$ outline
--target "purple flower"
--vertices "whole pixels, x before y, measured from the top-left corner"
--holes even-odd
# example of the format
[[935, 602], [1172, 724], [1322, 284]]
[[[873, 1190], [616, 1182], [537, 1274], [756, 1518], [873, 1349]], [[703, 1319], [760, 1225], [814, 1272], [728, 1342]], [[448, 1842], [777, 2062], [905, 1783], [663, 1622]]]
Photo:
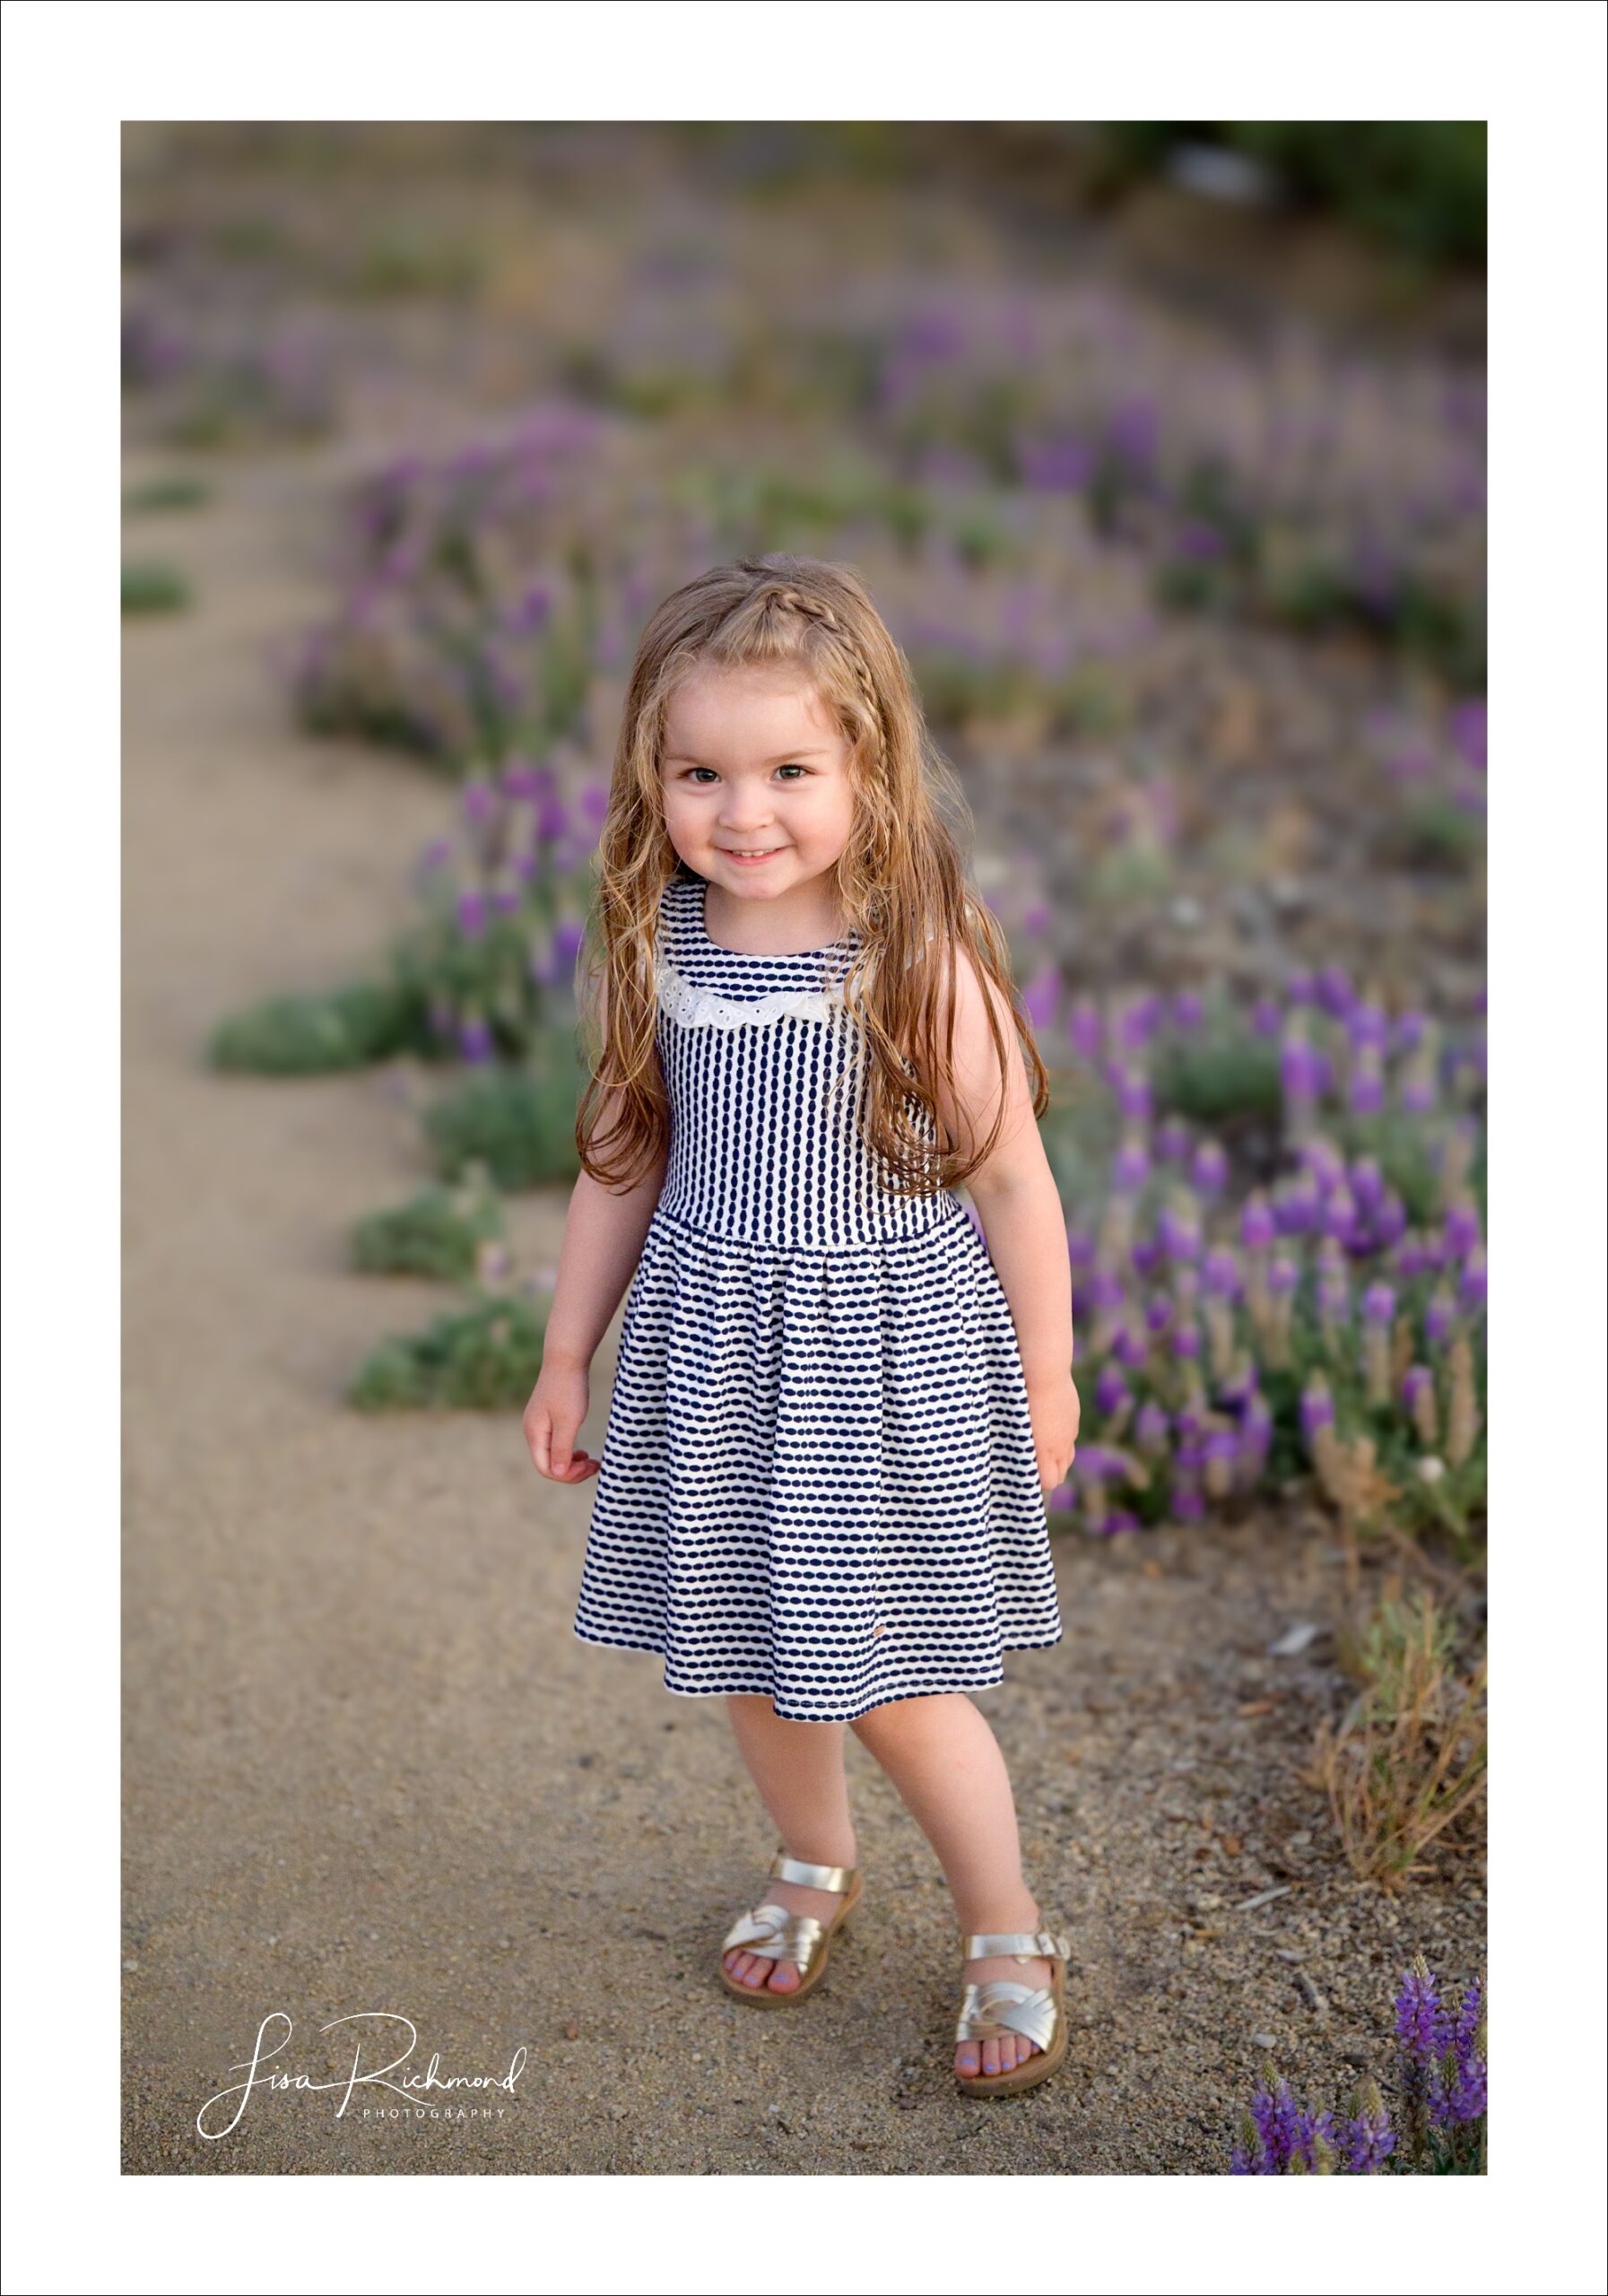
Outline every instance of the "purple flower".
[[1296, 1263], [1286, 1255], [1281, 1254], [1272, 1261], [1267, 1273], [1267, 1282], [1270, 1291], [1275, 1294], [1284, 1294], [1293, 1292], [1299, 1283], [1299, 1271]]
[[481, 778], [465, 782], [462, 794], [462, 805], [465, 818], [473, 823], [481, 823], [489, 818], [494, 808], [493, 793], [489, 784]]
[[1141, 1407], [1134, 1423], [1135, 1440], [1140, 1449], [1145, 1451], [1164, 1450], [1168, 1445], [1169, 1424], [1167, 1413], [1152, 1400], [1147, 1400]]
[[1201, 1351], [1201, 1340], [1199, 1331], [1189, 1325], [1180, 1324], [1172, 1334], [1171, 1346], [1173, 1354], [1179, 1359], [1193, 1360], [1199, 1357]]
[[483, 893], [470, 888], [459, 894], [456, 912], [458, 927], [468, 939], [475, 939], [483, 935], [486, 920], [486, 907]]
[[1103, 1044], [1103, 1028], [1098, 1010], [1088, 997], [1081, 997], [1074, 1002], [1070, 1018], [1069, 1037], [1073, 1051], [1082, 1059], [1092, 1062], [1100, 1057]]
[[1426, 1015], [1419, 1010], [1408, 1010], [1398, 1018], [1395, 1032], [1395, 1048], [1400, 1050], [1413, 1050], [1423, 1039], [1428, 1023]]
[[460, 1022], [458, 1030], [458, 1046], [463, 1057], [468, 1062], [482, 1062], [490, 1058], [492, 1049], [491, 1031], [484, 1020], [475, 1015], [468, 1015]]
[[1148, 1153], [1142, 1141], [1129, 1139], [1124, 1142], [1117, 1152], [1112, 1167], [1112, 1184], [1119, 1192], [1134, 1191], [1143, 1186], [1148, 1175], [1150, 1165]]
[[1334, 1425], [1334, 1402], [1326, 1386], [1317, 1374], [1315, 1375], [1302, 1393], [1299, 1408], [1299, 1418], [1303, 1434], [1309, 1444], [1319, 1429]]
[[1466, 764], [1483, 773], [1487, 766], [1487, 703], [1482, 698], [1459, 703], [1451, 712], [1450, 731], [1455, 747]]
[[1166, 1161], [1178, 1161], [1187, 1153], [1189, 1140], [1188, 1126], [1178, 1117], [1169, 1117], [1164, 1120], [1157, 1129], [1155, 1144], [1158, 1155]]
[[1383, 1283], [1376, 1283], [1367, 1288], [1362, 1303], [1363, 1315], [1366, 1322], [1388, 1328], [1394, 1318], [1395, 1304], [1395, 1292], [1389, 1285]]
[[1371, 1058], [1363, 1055], [1359, 1057], [1352, 1074], [1349, 1091], [1349, 1106], [1352, 1115], [1366, 1116], [1380, 1113], [1384, 1104], [1384, 1079], [1376, 1057]]
[[1152, 1109], [1152, 1089], [1148, 1076], [1126, 1068], [1117, 1087], [1119, 1110], [1124, 1118], [1132, 1121], [1143, 1121], [1150, 1116]]
[[1301, 1039], [1290, 1039], [1285, 1041], [1281, 1053], [1281, 1083], [1285, 1092], [1295, 1097], [1309, 1097], [1318, 1090], [1320, 1071], [1317, 1057], [1311, 1047]]
[[1233, 1253], [1225, 1247], [1214, 1247], [1206, 1254], [1203, 1272], [1204, 1283], [1208, 1292], [1230, 1300], [1238, 1297], [1241, 1288], [1239, 1273]]
[[1242, 1210], [1240, 1226], [1241, 1242], [1248, 1250], [1264, 1249], [1274, 1240], [1276, 1230], [1272, 1211], [1265, 1197], [1257, 1194], [1247, 1199]]
[[508, 798], [515, 800], [534, 800], [540, 793], [542, 783], [536, 769], [522, 761], [508, 764], [502, 777], [502, 790]]
[[1103, 1413], [1114, 1413], [1123, 1404], [1131, 1399], [1129, 1388], [1120, 1371], [1115, 1365], [1108, 1363], [1102, 1368], [1096, 1384], [1095, 1401], [1097, 1409]]
[[1473, 1204], [1465, 1202], [1453, 1206], [1447, 1212], [1443, 1225], [1443, 1233], [1449, 1253], [1460, 1257], [1465, 1255], [1481, 1240], [1478, 1212]]
[[1313, 978], [1309, 972], [1302, 970], [1291, 973], [1286, 983], [1286, 994], [1291, 1004], [1301, 1005], [1310, 1004], [1314, 1000], [1315, 991]]
[[1153, 1239], [1136, 1239], [1130, 1247], [1130, 1261], [1135, 1272], [1143, 1277], [1150, 1275], [1159, 1265], [1162, 1256], [1160, 1245]]
[[422, 872], [429, 873], [446, 865], [451, 859], [454, 848], [451, 839], [439, 839], [434, 840], [424, 849], [419, 865]]
[[1372, 2093], [1350, 2120], [1343, 2125], [1338, 2146], [1348, 2170], [1354, 2174], [1378, 2174], [1395, 2147], [1396, 2138], [1390, 2127], [1387, 2111], [1378, 2093], [1377, 2085], [1369, 2083]]
[[1403, 1378], [1401, 1391], [1403, 1406], [1410, 1415], [1415, 1413], [1421, 1397], [1426, 1391], [1433, 1392], [1433, 1376], [1428, 1367], [1421, 1364], [1415, 1364], [1409, 1367]]
[[1350, 1180], [1353, 1195], [1358, 1202], [1372, 1207], [1383, 1193], [1384, 1181], [1377, 1159], [1370, 1157], [1360, 1157], [1351, 1167]]
[[1337, 1018], [1343, 1018], [1351, 1010], [1355, 1000], [1355, 993], [1346, 971], [1337, 964], [1322, 968], [1316, 981], [1316, 998], [1322, 1009]]
[[1213, 1141], [1204, 1141], [1197, 1149], [1191, 1166], [1191, 1178], [1195, 1186], [1206, 1193], [1216, 1193], [1225, 1185], [1229, 1171], [1228, 1157], [1221, 1145]]
[[1153, 1334], [1158, 1334], [1165, 1329], [1173, 1318], [1173, 1304], [1165, 1295], [1158, 1294], [1148, 1301], [1145, 1308], [1145, 1318], [1147, 1328]]
[[1048, 1031], [1054, 1022], [1060, 987], [1059, 970], [1051, 963], [1041, 968], [1022, 991], [1023, 1006], [1036, 1031]]
[[1131, 1370], [1141, 1369], [1147, 1361], [1148, 1349], [1145, 1341], [1140, 1335], [1123, 1324], [1113, 1335], [1111, 1351], [1114, 1358]]
[[1367, 1045], [1384, 1049], [1388, 1047], [1389, 1029], [1386, 1016], [1377, 1005], [1365, 1002], [1359, 1002], [1352, 1009], [1345, 1022], [1351, 1040], [1356, 1046]]
[[1424, 1312], [1424, 1327], [1427, 1339], [1437, 1344], [1444, 1344], [1449, 1335], [1453, 1326], [1455, 1311], [1451, 1300], [1442, 1292], [1436, 1292], [1426, 1305]]
[[1094, 1249], [1094, 1238], [1086, 1230], [1069, 1228], [1066, 1232], [1069, 1262], [1075, 1266], [1084, 1265], [1091, 1261]]
[[1459, 1283], [1458, 1307], [1465, 1313], [1474, 1314], [1485, 1307], [1487, 1300], [1487, 1274], [1483, 1251], [1476, 1248], [1466, 1262]]
[[1175, 1025], [1181, 1030], [1193, 1031], [1198, 1027], [1204, 1018], [1204, 1004], [1199, 995], [1192, 991], [1181, 991], [1173, 1000], [1172, 1016]]
[[1282, 1022], [1282, 1009], [1275, 1000], [1265, 996], [1257, 998], [1252, 1008], [1251, 1020], [1253, 1031], [1256, 1035], [1265, 1039], [1271, 1039], [1279, 1035]]
[[1409, 2059], [1429, 2066], [1437, 2064], [1449, 2039], [1448, 2022], [1439, 1996], [1438, 1980], [1421, 1961], [1403, 1972], [1395, 2005], [1395, 2032]]

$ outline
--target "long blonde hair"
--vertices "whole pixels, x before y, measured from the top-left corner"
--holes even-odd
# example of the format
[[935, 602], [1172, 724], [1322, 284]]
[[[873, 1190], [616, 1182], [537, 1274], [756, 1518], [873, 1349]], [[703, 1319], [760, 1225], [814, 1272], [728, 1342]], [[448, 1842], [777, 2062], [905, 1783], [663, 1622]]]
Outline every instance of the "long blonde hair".
[[[908, 663], [852, 567], [808, 558], [773, 553], [710, 569], [664, 599], [643, 629], [629, 681], [595, 874], [597, 884], [577, 968], [583, 1045], [591, 1075], [576, 1118], [576, 1142], [583, 1169], [602, 1183], [632, 1187], [668, 1146], [671, 1113], [656, 1057], [655, 950], [663, 889], [681, 865], [665, 828], [660, 768], [667, 701], [685, 679], [704, 669], [795, 664], [848, 740], [854, 825], [836, 871], [843, 917], [862, 944], [839, 991], [864, 1030], [861, 1135], [893, 1191], [921, 1196], [963, 1180], [993, 1152], [1005, 1111], [1003, 1088], [987, 1138], [966, 1148], [945, 1136], [935, 1091], [953, 1090], [954, 953], [963, 947], [1004, 997], [1024, 1052], [1036, 1118], [1049, 1107], [1048, 1080], [1012, 978], [1008, 945], [995, 918], [965, 884], [960, 840], [972, 822], [959, 780], [927, 731]], [[1004, 1083], [1006, 1042], [990, 998], [989, 1026]], [[611, 1120], [604, 1141], [593, 1137], [605, 1101]]]

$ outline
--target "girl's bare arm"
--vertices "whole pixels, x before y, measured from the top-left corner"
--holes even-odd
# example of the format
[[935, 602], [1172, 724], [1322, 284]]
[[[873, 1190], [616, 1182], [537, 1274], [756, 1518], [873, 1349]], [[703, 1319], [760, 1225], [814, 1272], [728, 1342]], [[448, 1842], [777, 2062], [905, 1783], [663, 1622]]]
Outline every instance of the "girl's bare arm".
[[[575, 1439], [588, 1409], [590, 1361], [630, 1281], [664, 1185], [667, 1150], [624, 1192], [611, 1191], [583, 1170], [572, 1191], [544, 1337], [542, 1369], [525, 1411], [522, 1428], [533, 1462], [544, 1478], [575, 1483], [597, 1472], [602, 1460], [577, 1448]], [[606, 1107], [596, 1138], [607, 1132]]]
[[952, 1135], [969, 1147], [986, 1137], [1001, 1098], [1000, 1065], [988, 1026], [985, 997], [995, 1006], [1005, 1044], [1004, 1115], [996, 1147], [967, 1180], [1014, 1325], [1028, 1390], [1042, 1484], [1051, 1489], [1064, 1479], [1075, 1450], [1080, 1409], [1072, 1373], [1073, 1345], [1071, 1269], [1064, 1211], [1035, 1119], [1023, 1058], [1013, 1020], [999, 992], [967, 959], [957, 965], [953, 1094], [939, 1087], [939, 1108]]

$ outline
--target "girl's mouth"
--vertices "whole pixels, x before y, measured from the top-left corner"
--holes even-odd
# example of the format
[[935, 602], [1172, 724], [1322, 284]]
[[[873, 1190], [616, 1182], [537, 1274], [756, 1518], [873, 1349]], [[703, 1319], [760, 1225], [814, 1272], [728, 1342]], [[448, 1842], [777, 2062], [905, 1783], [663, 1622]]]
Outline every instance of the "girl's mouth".
[[740, 864], [753, 865], [768, 860], [785, 848], [778, 848], [754, 850], [742, 850], [731, 848], [721, 848], [722, 857]]

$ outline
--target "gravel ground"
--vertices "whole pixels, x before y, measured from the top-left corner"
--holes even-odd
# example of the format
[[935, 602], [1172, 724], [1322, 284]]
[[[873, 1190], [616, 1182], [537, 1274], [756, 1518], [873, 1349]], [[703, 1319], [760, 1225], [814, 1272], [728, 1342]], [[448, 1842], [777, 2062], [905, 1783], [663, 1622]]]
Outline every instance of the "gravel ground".
[[[948, 2074], [960, 1970], [943, 1890], [926, 1843], [862, 1747], [848, 1745], [867, 1893], [820, 1996], [801, 2014], [755, 2015], [721, 1991], [712, 1968], [725, 1926], [756, 1893], [773, 1841], [716, 1702], [668, 1697], [655, 1658], [581, 1646], [569, 1632], [591, 1494], [539, 1483], [513, 1418], [369, 1421], [341, 1406], [343, 1383], [377, 1336], [424, 1320], [439, 1295], [344, 1272], [346, 1225], [422, 1179], [418, 1129], [380, 1075], [288, 1083], [211, 1076], [198, 1051], [217, 1014], [280, 987], [326, 985], [369, 958], [404, 912], [404, 868], [441, 821], [443, 789], [398, 759], [291, 735], [266, 656], [326, 595], [316, 543], [335, 458], [317, 454], [230, 471], [214, 509], [141, 534], [195, 575], [196, 611], [126, 631], [125, 817], [126, 2170], [133, 2173], [1218, 2173], [1265, 2050], [1316, 2104], [1356, 2066], [1384, 2062], [1394, 1973], [1420, 1944], [1449, 1979], [1478, 1966], [1484, 1882], [1466, 1866], [1390, 1900], [1349, 1875], [1321, 1798], [1299, 1779], [1317, 1718], [1344, 1698], [1326, 1637], [1295, 1660], [1266, 1655], [1289, 1623], [1333, 1618], [1342, 1578], [1326, 1527], [1298, 1510], [1207, 1535], [1057, 1540], [1064, 1644], [1007, 1659], [1008, 1681], [981, 1695], [1017, 1780], [1030, 1884], [1074, 1943], [1069, 2063], [1040, 2091], [991, 2105], [960, 2096]], [[351, 2066], [350, 2015], [411, 2019], [413, 2075], [502, 2074], [526, 2051], [514, 2092], [473, 2091], [459, 2119], [387, 2089], [258, 2092], [229, 2133], [204, 2142], [196, 2114], [239, 2078], [263, 2019], [293, 2022], [277, 2065], [317, 2081]], [[565, 1211], [561, 1193], [514, 1205], [520, 1251], [552, 1263]], [[599, 1356], [591, 1429], [602, 1428], [609, 1361]], [[366, 2067], [397, 2055], [369, 2024]]]

